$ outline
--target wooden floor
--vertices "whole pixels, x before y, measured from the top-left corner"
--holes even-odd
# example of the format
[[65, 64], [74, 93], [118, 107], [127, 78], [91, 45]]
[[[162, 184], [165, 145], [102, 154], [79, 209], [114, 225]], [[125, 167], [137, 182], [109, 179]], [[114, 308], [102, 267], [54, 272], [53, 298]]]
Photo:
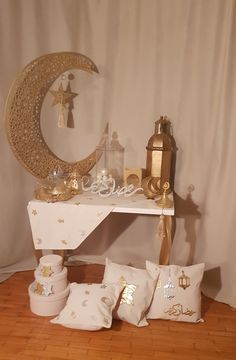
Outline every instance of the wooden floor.
[[[147, 359], [170, 360], [215, 360], [219, 359], [226, 360], [236, 360], [236, 312], [224, 304], [215, 302], [207, 298], [203, 298], [203, 311], [204, 323], [194, 324], [180, 323], [161, 320], [151, 320], [149, 327], [139, 328], [121, 321], [113, 321], [111, 329], [93, 332], [74, 330], [50, 323], [48, 317], [39, 317], [30, 312], [27, 287], [33, 280], [33, 272], [29, 271], [16, 274], [0, 285], [0, 360], [29, 360], [50, 359], [99, 360], [103, 359], [118, 360], [142, 360]], [[84, 265], [75, 267], [69, 267], [69, 280], [80, 282], [101, 282], [104, 267], [96, 265]]]

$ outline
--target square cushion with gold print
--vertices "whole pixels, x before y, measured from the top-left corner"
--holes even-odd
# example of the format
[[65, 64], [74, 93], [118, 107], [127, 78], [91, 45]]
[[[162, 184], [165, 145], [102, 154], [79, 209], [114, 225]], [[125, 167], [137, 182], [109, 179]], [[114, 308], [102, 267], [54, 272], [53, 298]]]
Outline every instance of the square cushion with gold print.
[[112, 312], [116, 305], [121, 293], [122, 286], [115, 284], [86, 284], [70, 283], [70, 293], [66, 304], [64, 308], [57, 317], [51, 320], [52, 323], [62, 325], [66, 327], [83, 330], [95, 331], [104, 328], [110, 328], [112, 323]]
[[155, 279], [158, 275], [158, 279], [152, 303], [147, 316], [148, 319], [165, 319], [177, 321], [191, 322], [193, 323], [201, 321], [201, 291], [200, 287], [204, 271], [204, 265], [203, 263], [190, 266], [185, 266], [171, 265], [167, 266], [161, 265], [157, 265], [149, 261], [146, 261], [146, 269]]
[[120, 319], [137, 326], [140, 327], [148, 325], [146, 318], [146, 313], [150, 305], [154, 291], [156, 282], [155, 277], [150, 276], [146, 269], [139, 269], [126, 265], [117, 264], [106, 258], [106, 263], [103, 281], [105, 283], [117, 283], [124, 287], [119, 305], [114, 313], [114, 317]]

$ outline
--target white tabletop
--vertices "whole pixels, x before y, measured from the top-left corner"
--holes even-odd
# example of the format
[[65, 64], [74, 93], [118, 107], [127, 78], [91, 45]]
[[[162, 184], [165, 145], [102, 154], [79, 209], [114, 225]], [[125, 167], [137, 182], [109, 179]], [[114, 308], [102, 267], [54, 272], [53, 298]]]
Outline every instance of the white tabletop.
[[[156, 201], [151, 199], [147, 199], [143, 194], [135, 194], [129, 197], [113, 195], [106, 198], [91, 194], [85, 192], [85, 193], [78, 195], [67, 201], [65, 203], [70, 204], [93, 205], [99, 205], [108, 206], [113, 208], [112, 212], [123, 213], [131, 213], [153, 215], [160, 215], [162, 214], [167, 215], [174, 216], [174, 205], [170, 208], [161, 208], [157, 206]], [[173, 203], [173, 193], [172, 193], [167, 196]]]
[[[120, 213], [127, 213], [151, 215], [160, 215], [162, 214], [172, 216], [174, 215], [174, 207], [166, 209], [159, 208], [154, 200], [147, 200], [143, 194], [136, 194], [129, 197], [113, 195], [105, 198], [87, 192], [80, 195], [75, 196], [69, 200], [62, 202], [49, 203], [37, 200], [31, 200], [28, 205], [28, 211], [35, 249], [76, 249], [87, 237], [111, 212]], [[173, 199], [173, 197], [170, 193], [168, 198]]]

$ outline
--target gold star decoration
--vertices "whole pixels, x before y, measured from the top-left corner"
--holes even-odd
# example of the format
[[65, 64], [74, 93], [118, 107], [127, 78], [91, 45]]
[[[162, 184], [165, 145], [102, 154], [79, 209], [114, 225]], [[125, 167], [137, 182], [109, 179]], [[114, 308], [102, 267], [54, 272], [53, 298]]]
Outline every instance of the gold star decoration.
[[50, 90], [51, 94], [54, 96], [54, 100], [52, 104], [52, 106], [59, 104], [60, 104], [64, 107], [66, 106], [64, 105], [72, 101], [78, 94], [76, 93], [71, 92], [70, 89], [68, 89], [65, 91], [64, 91], [62, 83], [60, 83], [58, 90]]
[[37, 213], [36, 209], [33, 209], [32, 212], [33, 215], [37, 215]]
[[65, 240], [61, 240], [61, 243], [65, 245], [67, 245], [67, 241]]
[[52, 294], [53, 294], [52, 286], [53, 288], [52, 284], [41, 284], [37, 282], [36, 283], [36, 284], [34, 292], [38, 294], [39, 295], [43, 295], [48, 296]]
[[34, 292], [38, 294], [38, 295], [42, 295], [42, 294], [44, 290], [42, 284], [38, 283], [36, 283], [36, 288], [35, 286]]
[[50, 277], [54, 272], [52, 270], [50, 266], [43, 266], [43, 269], [42, 267], [41, 272], [42, 276], [46, 277]]

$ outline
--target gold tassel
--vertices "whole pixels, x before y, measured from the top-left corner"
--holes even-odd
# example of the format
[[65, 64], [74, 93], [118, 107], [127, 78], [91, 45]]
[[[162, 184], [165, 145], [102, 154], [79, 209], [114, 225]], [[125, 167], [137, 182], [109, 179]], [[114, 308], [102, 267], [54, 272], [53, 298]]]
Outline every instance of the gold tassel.
[[157, 236], [162, 240], [164, 239], [166, 235], [165, 224], [165, 218], [163, 214], [160, 217], [160, 218], [157, 228]]
[[67, 127], [66, 118], [65, 120], [65, 115], [64, 111], [65, 109], [62, 103], [60, 105], [58, 117], [58, 122], [57, 124], [59, 128], [65, 128]]

